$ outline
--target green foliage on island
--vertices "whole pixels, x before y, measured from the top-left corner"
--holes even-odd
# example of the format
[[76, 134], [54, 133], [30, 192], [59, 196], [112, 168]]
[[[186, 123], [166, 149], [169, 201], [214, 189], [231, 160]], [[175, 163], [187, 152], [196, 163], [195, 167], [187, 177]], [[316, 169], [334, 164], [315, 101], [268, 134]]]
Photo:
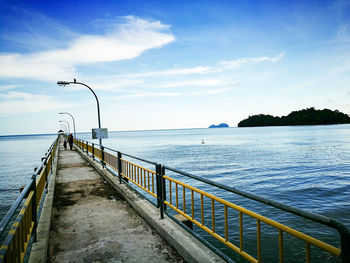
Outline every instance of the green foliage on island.
[[246, 119], [239, 122], [238, 127], [246, 127], [269, 126], [280, 126], [303, 125], [318, 125], [339, 124], [343, 124], [350, 123], [350, 119], [349, 115], [342, 113], [337, 110], [333, 111], [328, 109], [318, 110], [311, 108], [291, 112], [288, 116], [276, 117], [269, 115], [262, 114], [250, 116]]

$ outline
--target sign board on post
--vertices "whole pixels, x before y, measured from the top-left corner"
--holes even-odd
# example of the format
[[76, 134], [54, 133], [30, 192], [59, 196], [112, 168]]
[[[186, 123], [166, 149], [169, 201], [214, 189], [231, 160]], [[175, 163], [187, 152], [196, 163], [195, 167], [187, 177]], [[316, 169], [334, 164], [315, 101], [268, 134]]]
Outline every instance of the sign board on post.
[[97, 129], [92, 129], [92, 139], [99, 139], [108, 138], [108, 132], [107, 128], [100, 128], [102, 129], [95, 128]]

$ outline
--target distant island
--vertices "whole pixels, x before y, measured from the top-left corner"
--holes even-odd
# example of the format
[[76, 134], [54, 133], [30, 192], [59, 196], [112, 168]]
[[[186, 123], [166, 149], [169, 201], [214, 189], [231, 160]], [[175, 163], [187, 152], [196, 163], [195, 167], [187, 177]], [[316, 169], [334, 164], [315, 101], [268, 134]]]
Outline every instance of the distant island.
[[209, 126], [209, 128], [224, 128], [229, 127], [229, 125], [225, 123], [221, 123], [218, 125], [214, 125], [214, 124]]
[[350, 123], [350, 119], [349, 115], [342, 113], [337, 110], [333, 111], [328, 109], [317, 110], [313, 106], [312, 108], [304, 109], [297, 111], [292, 111], [289, 115], [280, 117], [275, 117], [271, 115], [260, 114], [258, 115], [248, 116], [250, 117], [239, 122], [238, 127], [246, 127], [269, 126], [280, 126], [303, 125], [318, 125], [339, 124], [343, 124]]

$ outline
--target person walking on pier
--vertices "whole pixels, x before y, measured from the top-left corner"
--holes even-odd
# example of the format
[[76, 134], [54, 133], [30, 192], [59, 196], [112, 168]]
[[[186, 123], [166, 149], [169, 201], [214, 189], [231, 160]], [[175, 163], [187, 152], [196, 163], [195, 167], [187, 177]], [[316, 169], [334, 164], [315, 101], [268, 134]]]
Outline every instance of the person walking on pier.
[[63, 144], [65, 151], [67, 148], [67, 140], [65, 138]]
[[70, 150], [72, 150], [73, 144], [73, 135], [71, 134], [70, 133], [68, 137], [68, 141], [70, 148]]

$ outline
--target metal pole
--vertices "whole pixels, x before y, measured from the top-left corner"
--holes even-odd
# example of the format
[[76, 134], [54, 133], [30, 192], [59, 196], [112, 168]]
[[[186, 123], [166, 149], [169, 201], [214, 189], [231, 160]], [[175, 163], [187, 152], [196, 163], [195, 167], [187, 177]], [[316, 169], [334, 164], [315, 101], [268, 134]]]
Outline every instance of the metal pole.
[[68, 133], [68, 126], [66, 124], [63, 123], [59, 125], [62, 125], [62, 127], [66, 127], [65, 128]]
[[59, 120], [61, 121], [58, 122], [63, 122], [67, 124], [68, 130], [69, 134], [70, 132], [70, 127], [68, 122], [66, 121]]
[[[99, 129], [101, 129], [100, 112], [99, 102], [97, 96], [93, 90], [92, 88], [91, 88], [87, 85], [83, 83], [79, 82], [78, 83], [75, 79], [74, 82], [69, 82], [72, 84], [78, 84], [82, 85], [86, 87], [92, 92], [95, 97], [97, 103], [98, 119], [98, 125]], [[102, 139], [99, 139], [99, 143], [101, 147], [102, 145]]]
[[37, 195], [36, 190], [37, 192], [36, 185], [36, 173], [34, 173], [31, 178], [32, 180], [32, 188], [31, 190], [33, 191], [32, 200], [32, 220], [34, 223], [33, 229], [34, 235], [34, 243], [38, 242], [37, 241], [37, 221], [37, 207], [38, 203], [37, 205], [36, 195]]
[[123, 182], [122, 181], [122, 162], [121, 157], [122, 159], [122, 153], [118, 151], [117, 153], [118, 159], [118, 171], [119, 183]]
[[66, 114], [70, 115], [73, 121], [74, 132], [74, 136], [76, 139], [76, 134], [75, 119], [74, 118], [70, 113], [66, 112], [61, 112], [58, 114]]
[[[87, 85], [85, 83], [77, 82], [75, 78], [73, 82], [63, 81], [58, 81], [57, 83], [58, 85], [62, 85], [64, 86], [70, 84], [78, 84], [82, 85], [86, 87], [92, 92], [95, 97], [97, 103], [98, 119], [98, 126], [100, 130], [101, 128], [100, 113], [99, 102], [97, 97], [95, 93], [92, 88], [91, 88]], [[99, 143], [101, 147], [102, 145], [102, 139], [99, 139]]]

